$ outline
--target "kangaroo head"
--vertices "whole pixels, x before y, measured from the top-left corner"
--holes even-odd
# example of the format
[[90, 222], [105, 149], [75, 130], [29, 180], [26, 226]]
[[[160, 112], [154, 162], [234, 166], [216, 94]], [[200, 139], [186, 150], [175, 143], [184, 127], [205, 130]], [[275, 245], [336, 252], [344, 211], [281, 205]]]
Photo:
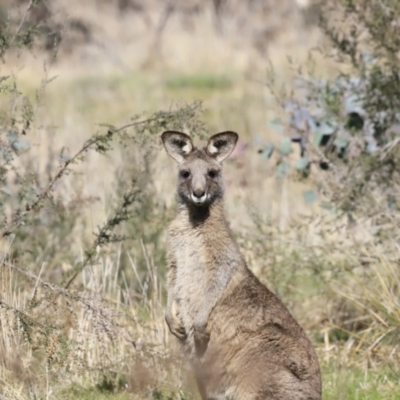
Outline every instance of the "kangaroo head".
[[234, 149], [238, 139], [238, 133], [227, 131], [216, 134], [209, 138], [207, 145], [202, 149], [195, 148], [190, 137], [183, 133], [175, 131], [167, 131], [162, 134], [162, 140], [169, 155], [177, 161], [179, 166], [178, 193], [180, 200], [187, 204], [199, 206], [208, 205], [217, 199], [222, 197], [224, 189], [221, 173], [221, 163], [231, 154]]

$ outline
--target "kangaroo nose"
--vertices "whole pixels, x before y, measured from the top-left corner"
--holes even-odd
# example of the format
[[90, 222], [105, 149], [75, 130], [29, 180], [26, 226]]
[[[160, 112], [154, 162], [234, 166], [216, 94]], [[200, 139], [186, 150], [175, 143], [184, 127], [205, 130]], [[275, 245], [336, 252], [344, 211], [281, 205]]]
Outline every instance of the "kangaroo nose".
[[198, 198], [202, 198], [205, 194], [205, 190], [203, 189], [194, 189], [193, 191], [193, 195]]

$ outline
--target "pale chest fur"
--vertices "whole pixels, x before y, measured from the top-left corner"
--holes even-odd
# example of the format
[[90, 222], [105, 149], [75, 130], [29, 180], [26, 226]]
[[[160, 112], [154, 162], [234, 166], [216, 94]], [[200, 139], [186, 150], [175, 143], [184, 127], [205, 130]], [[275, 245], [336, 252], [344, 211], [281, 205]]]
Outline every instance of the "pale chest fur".
[[170, 264], [173, 269], [173, 278], [169, 279], [168, 290], [169, 296], [173, 299], [176, 306], [176, 313], [187, 335], [186, 346], [188, 353], [194, 354], [194, 343], [193, 339], [194, 323], [207, 310], [206, 314], [211, 313], [218, 302], [233, 273], [242, 263], [239, 251], [221, 214], [208, 219], [200, 224], [194, 224], [183, 211], [171, 224], [168, 237], [168, 255]]
[[195, 316], [199, 311], [203, 303], [209, 280], [206, 255], [207, 251], [201, 232], [192, 231], [188, 232], [182, 229], [176, 229], [172, 228], [170, 231], [170, 238], [169, 249], [175, 261], [176, 269], [175, 280], [173, 286], [168, 288], [173, 294], [174, 299], [178, 304], [178, 313], [189, 336], [193, 333], [193, 320]]

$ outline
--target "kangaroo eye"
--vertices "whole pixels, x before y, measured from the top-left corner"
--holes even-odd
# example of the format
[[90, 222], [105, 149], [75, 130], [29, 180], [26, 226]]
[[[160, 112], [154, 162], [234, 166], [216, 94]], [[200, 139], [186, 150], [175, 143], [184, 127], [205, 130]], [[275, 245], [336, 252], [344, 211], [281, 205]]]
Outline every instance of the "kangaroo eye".
[[217, 176], [217, 172], [213, 170], [210, 170], [208, 173], [209, 177], [211, 178], [215, 178]]
[[180, 172], [180, 176], [185, 179], [186, 179], [190, 176], [190, 172], [186, 170]]

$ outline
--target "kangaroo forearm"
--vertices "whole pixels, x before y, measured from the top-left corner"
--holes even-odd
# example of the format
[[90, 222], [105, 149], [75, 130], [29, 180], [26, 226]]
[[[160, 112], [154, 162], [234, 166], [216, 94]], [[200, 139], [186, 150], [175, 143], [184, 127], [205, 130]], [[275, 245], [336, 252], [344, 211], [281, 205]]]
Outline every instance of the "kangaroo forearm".
[[198, 331], [205, 331], [209, 317], [211, 313], [218, 301], [221, 297], [223, 293], [226, 286], [226, 282], [223, 286], [219, 285], [214, 286], [213, 290], [206, 292], [204, 303], [195, 317], [194, 322], [194, 329]]
[[200, 331], [205, 331], [210, 315], [214, 308], [225, 292], [228, 285], [233, 275], [237, 269], [238, 264], [234, 263], [230, 263], [230, 270], [219, 274], [217, 273], [213, 280], [214, 280], [213, 284], [206, 292], [204, 296], [204, 301], [199, 311], [195, 317], [194, 322], [194, 329]]
[[182, 340], [186, 338], [186, 333], [181, 320], [179, 316], [178, 304], [178, 300], [176, 297], [175, 289], [176, 277], [176, 263], [173, 257], [172, 258], [170, 254], [168, 258], [169, 263], [169, 267], [167, 277], [167, 285], [168, 289], [167, 296], [167, 304], [165, 312], [165, 319], [168, 326], [172, 334], [178, 338]]

